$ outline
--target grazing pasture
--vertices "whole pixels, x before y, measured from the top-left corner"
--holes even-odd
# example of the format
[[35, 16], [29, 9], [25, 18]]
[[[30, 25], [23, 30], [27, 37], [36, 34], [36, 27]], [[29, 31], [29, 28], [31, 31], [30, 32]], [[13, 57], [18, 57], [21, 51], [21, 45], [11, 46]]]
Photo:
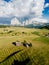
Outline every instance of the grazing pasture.
[[[31, 28], [17, 27], [8, 27], [4, 28], [0, 28], [0, 65], [17, 65], [15, 64], [20, 65], [20, 64], [23, 65], [49, 65], [49, 36], [45, 36], [48, 34], [49, 34], [49, 30], [45, 29], [39, 29]], [[11, 43], [14, 42], [18, 42], [16, 41], [24, 42], [24, 40], [32, 44], [32, 46], [28, 48], [24, 47], [26, 46], [22, 46], [20, 45], [21, 46], [16, 46]]]

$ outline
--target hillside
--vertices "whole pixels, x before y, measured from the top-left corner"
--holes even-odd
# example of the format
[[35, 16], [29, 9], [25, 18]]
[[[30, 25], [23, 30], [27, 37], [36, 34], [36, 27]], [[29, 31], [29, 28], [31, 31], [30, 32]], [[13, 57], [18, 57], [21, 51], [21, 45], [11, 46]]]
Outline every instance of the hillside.
[[[24, 65], [49, 65], [49, 30], [45, 29], [39, 29], [31, 28], [17, 27], [7, 27], [3, 28], [4, 27], [0, 28], [0, 65], [21, 65], [19, 64]], [[21, 41], [19, 42], [24, 42], [24, 40], [31, 43], [32, 45], [32, 47], [26, 48], [28, 47], [20, 46], [16, 46], [12, 44], [12, 42]]]

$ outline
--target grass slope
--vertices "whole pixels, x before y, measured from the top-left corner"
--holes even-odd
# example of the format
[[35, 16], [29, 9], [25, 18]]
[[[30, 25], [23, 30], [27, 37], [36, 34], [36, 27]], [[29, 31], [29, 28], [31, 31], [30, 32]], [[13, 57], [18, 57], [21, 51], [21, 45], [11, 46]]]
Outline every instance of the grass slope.
[[[31, 28], [17, 27], [8, 27], [4, 28], [0, 28], [0, 65], [17, 65], [15, 64], [19, 65], [17, 64], [21, 65], [19, 64], [24, 65], [49, 65], [49, 37], [46, 37], [45, 34], [49, 33], [49, 30], [45, 29], [37, 29]], [[25, 46], [20, 46], [18, 47], [13, 45], [12, 43], [13, 41], [17, 41], [17, 40], [21, 42], [25, 40], [32, 43], [32, 47], [28, 48], [24, 47]], [[18, 52], [19, 51], [21, 52]]]

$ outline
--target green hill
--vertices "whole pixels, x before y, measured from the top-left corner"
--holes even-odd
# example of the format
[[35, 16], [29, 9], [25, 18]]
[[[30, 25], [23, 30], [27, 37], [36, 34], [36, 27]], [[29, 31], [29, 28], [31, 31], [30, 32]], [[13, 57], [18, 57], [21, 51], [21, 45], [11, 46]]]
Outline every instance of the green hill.
[[[49, 65], [49, 35], [48, 37], [49, 30], [45, 29], [37, 29], [31, 28], [17, 27], [8, 27], [4, 28], [0, 28], [0, 65], [21, 65], [19, 64], [24, 65]], [[16, 46], [11, 43], [14, 42], [18, 41], [23, 42], [25, 39], [26, 41], [31, 43], [32, 45], [32, 47], [26, 48], [28, 47], [20, 46]]]

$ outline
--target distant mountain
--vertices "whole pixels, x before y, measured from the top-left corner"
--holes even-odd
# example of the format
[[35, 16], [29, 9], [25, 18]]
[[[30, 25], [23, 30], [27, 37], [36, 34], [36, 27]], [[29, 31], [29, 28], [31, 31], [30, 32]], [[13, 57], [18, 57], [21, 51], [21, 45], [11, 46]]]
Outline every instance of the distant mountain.
[[[4, 25], [9, 26], [22, 26], [30, 28], [44, 28], [49, 29], [49, 23], [40, 21], [38, 19], [36, 22], [34, 18], [34, 20], [32, 19], [27, 20], [27, 18], [19, 19], [15, 17], [14, 18], [10, 19], [12, 18], [0, 18], [0, 27], [1, 25], [4, 26], [2, 25], [6, 26]], [[25, 21], [24, 22], [24, 20], [25, 20]]]
[[0, 24], [10, 24], [11, 23], [11, 19], [10, 18], [6, 18], [0, 17]]
[[20, 25], [14, 25], [6, 24], [2, 24], [1, 23], [0, 28], [13, 26], [16, 27], [22, 27], [33, 28], [44, 29], [42, 28], [46, 29], [49, 29], [49, 23], [46, 23], [42, 25], [39, 24], [39, 25], [30, 24], [22, 26]]
[[33, 24], [25, 25], [25, 27], [30, 28], [42, 28], [40, 29], [44, 28], [49, 29], [49, 23], [40, 24], [36, 25], [32, 23]]

